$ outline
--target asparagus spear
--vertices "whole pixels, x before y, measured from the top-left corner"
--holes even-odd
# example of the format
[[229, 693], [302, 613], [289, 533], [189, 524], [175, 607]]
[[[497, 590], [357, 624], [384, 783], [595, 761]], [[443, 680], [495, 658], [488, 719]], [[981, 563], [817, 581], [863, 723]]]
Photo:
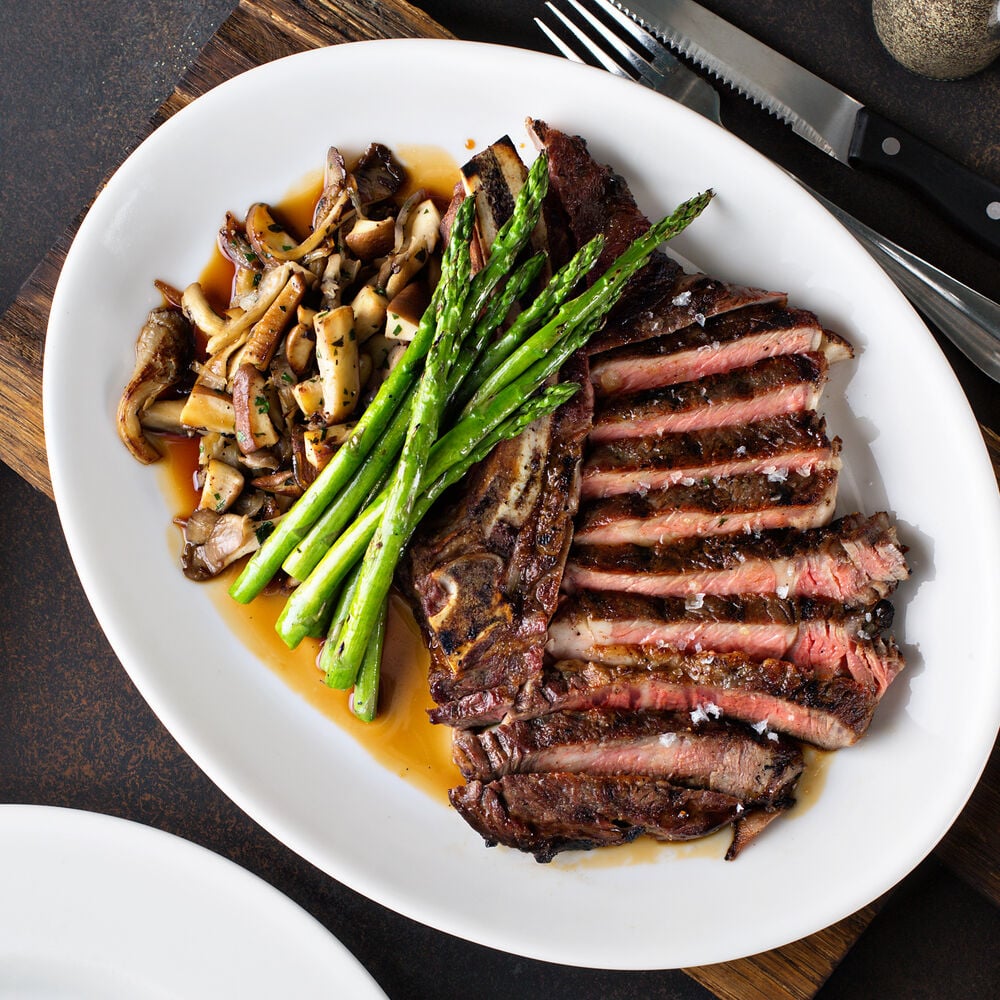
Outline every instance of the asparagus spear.
[[320, 652], [318, 666], [324, 671], [326, 684], [331, 688], [348, 689], [354, 681], [353, 675], [347, 676], [337, 670], [337, 664], [333, 654], [351, 602], [357, 589], [361, 566], [359, 560], [348, 574], [345, 580], [328, 629], [326, 639]]
[[388, 602], [384, 600], [378, 610], [372, 634], [365, 649], [357, 679], [351, 698], [351, 707], [354, 714], [363, 721], [371, 722], [377, 714], [381, 662], [388, 611]]
[[[561, 268], [552, 277], [545, 287], [534, 300], [514, 321], [506, 332], [490, 346], [479, 363], [463, 384], [458, 399], [458, 404], [464, 406], [486, 380], [525, 339], [526, 335], [550, 319], [584, 275], [590, 271], [603, 249], [604, 237], [599, 235], [586, 244]], [[497, 379], [501, 385], [504, 379]]]

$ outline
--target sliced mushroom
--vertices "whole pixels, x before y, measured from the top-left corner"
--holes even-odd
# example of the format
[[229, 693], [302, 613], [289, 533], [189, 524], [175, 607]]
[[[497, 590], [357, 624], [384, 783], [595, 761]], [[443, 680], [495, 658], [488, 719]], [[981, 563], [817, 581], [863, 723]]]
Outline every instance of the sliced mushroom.
[[206, 467], [202, 491], [198, 506], [222, 513], [228, 510], [235, 502], [244, 488], [245, 482], [243, 475], [234, 467], [217, 459], [211, 459]]
[[268, 263], [287, 261], [300, 261], [317, 251], [332, 234], [349, 199], [346, 188], [331, 199], [324, 215], [315, 225], [309, 236], [299, 244], [275, 219], [269, 206], [263, 203], [255, 203], [248, 211], [246, 221], [246, 234], [255, 251]]
[[343, 157], [336, 147], [331, 146], [328, 150], [324, 167], [323, 189], [314, 209], [312, 224], [314, 230], [320, 226], [329, 213], [331, 209], [347, 186], [349, 178]]
[[240, 462], [249, 472], [259, 472], [264, 471], [271, 472], [280, 468], [282, 463], [275, 448], [261, 448], [251, 453], [242, 455]]
[[304, 431], [303, 440], [306, 456], [311, 465], [318, 471], [322, 470], [350, 435], [354, 428], [355, 423], [346, 423], [333, 426]]
[[324, 307], [330, 309], [338, 307], [343, 304], [344, 297], [347, 291], [355, 282], [361, 269], [361, 261], [350, 258], [340, 253], [335, 253], [330, 255], [326, 262], [320, 281], [320, 288], [323, 298]]
[[354, 331], [354, 314], [351, 307], [345, 306], [335, 310], [318, 313], [314, 319], [314, 328], [316, 336], [316, 356], [323, 393], [325, 420], [327, 424], [341, 423], [354, 412], [360, 392], [358, 346]]
[[385, 290], [389, 299], [394, 298], [422, 267], [427, 263], [437, 245], [441, 221], [440, 213], [432, 200], [425, 198], [408, 210], [402, 223], [402, 238], [396, 249], [383, 266], [378, 276], [377, 285]]
[[117, 427], [120, 438], [135, 458], [146, 465], [160, 460], [160, 453], [145, 436], [140, 419], [141, 412], [166, 390], [178, 382], [187, 370], [193, 347], [193, 335], [190, 325], [181, 312], [171, 307], [161, 307], [150, 312], [138, 336], [135, 349], [136, 361], [133, 373], [120, 399], [117, 411]]
[[237, 443], [244, 454], [249, 455], [262, 448], [268, 448], [278, 443], [279, 437], [269, 413], [271, 405], [264, 375], [252, 364], [242, 364], [237, 370], [232, 381], [232, 403], [234, 411]]
[[255, 489], [278, 495], [296, 498], [300, 496], [303, 491], [293, 472], [287, 469], [271, 473], [267, 475], [257, 477], [252, 480], [252, 484]]
[[243, 225], [231, 212], [227, 212], [224, 226], [220, 229], [218, 241], [219, 247], [224, 256], [238, 268], [258, 272], [264, 270], [260, 257], [254, 249], [247, 236]]
[[312, 327], [312, 315], [307, 320], [301, 315], [304, 311], [300, 306], [299, 313], [299, 319], [289, 332], [286, 338], [284, 348], [286, 359], [290, 368], [297, 376], [301, 377], [309, 367], [314, 357], [315, 347], [315, 338]]
[[370, 261], [388, 254], [393, 250], [395, 243], [395, 223], [391, 216], [380, 220], [358, 218], [350, 232], [344, 236], [344, 242], [354, 255], [363, 261]]
[[250, 329], [247, 340], [232, 363], [237, 366], [251, 364], [261, 371], [265, 370], [271, 362], [283, 332], [296, 315], [296, 310], [303, 298], [307, 289], [307, 283], [303, 272], [297, 272], [290, 275], [287, 282], [274, 299], [257, 323]]
[[383, 289], [368, 284], [363, 286], [350, 304], [354, 314], [354, 322], [355, 334], [359, 343], [363, 343], [371, 336], [381, 331], [384, 326], [389, 300]]
[[372, 358], [370, 354], [359, 351], [358, 362], [358, 366], [359, 382], [362, 387], [366, 386], [370, 379], [374, 369]]
[[249, 328], [261, 318], [279, 293], [283, 289], [296, 265], [285, 264], [266, 273], [255, 289], [252, 299], [235, 312], [221, 317], [211, 306], [200, 283], [195, 282], [187, 286], [182, 294], [182, 301], [185, 314], [193, 324], [207, 336], [206, 353], [211, 356], [244, 338]]
[[298, 382], [292, 389], [294, 396], [299, 408], [306, 419], [311, 420], [322, 414], [324, 404], [322, 380], [316, 375], [311, 378]]
[[226, 394], [196, 383], [184, 404], [181, 416], [183, 426], [194, 429], [201, 429], [227, 434], [234, 434], [236, 430], [235, 421], [235, 413], [231, 397]]
[[229, 513], [219, 514], [207, 508], [201, 508], [189, 517], [184, 527], [185, 543], [181, 558], [184, 574], [191, 579], [200, 581], [212, 578], [237, 559], [256, 550], [260, 544], [259, 536], [270, 530], [268, 526], [255, 524], [248, 516]]
[[422, 317], [430, 301], [430, 297], [422, 283], [418, 281], [413, 281], [401, 290], [390, 302], [387, 309], [385, 335], [392, 340], [409, 342], [413, 339]]
[[157, 400], [147, 405], [139, 415], [141, 425], [144, 430], [175, 434], [190, 434], [189, 429], [184, 427], [181, 422], [181, 415], [184, 405], [184, 399], [174, 399], [170, 400]]
[[382, 143], [371, 143], [352, 170], [356, 180], [358, 201], [364, 207], [368, 206], [392, 197], [400, 190], [406, 179], [406, 171], [394, 158], [390, 149]]

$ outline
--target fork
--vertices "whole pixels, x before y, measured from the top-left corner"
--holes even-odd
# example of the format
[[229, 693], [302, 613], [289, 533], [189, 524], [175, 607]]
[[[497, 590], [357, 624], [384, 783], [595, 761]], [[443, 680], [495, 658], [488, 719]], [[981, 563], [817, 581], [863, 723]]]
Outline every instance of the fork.
[[[577, 0], [566, 0], [580, 20], [588, 27], [589, 32], [551, 2], [545, 3], [560, 25], [563, 33], [557, 32], [538, 16], [533, 20], [560, 53], [574, 62], [585, 63], [578, 51], [586, 52], [607, 71], [643, 85], [675, 100], [723, 127], [718, 93], [712, 85], [682, 64], [665, 46], [609, 0], [590, 0], [591, 4], [618, 27], [618, 32]], [[847, 228], [893, 280], [909, 301], [964, 353], [984, 373], [1000, 383], [1000, 305], [893, 242], [839, 208], [789, 173], [801, 186]], [[564, 32], [572, 36], [579, 49], [575, 49], [563, 37]], [[626, 42], [621, 34], [627, 35], [633, 42]]]

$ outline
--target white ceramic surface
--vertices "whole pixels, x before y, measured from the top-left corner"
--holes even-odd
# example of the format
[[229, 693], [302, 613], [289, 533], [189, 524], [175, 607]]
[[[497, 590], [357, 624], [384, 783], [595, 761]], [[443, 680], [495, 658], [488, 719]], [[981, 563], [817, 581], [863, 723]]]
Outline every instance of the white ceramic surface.
[[[64, 529], [86, 592], [120, 660], [165, 725], [221, 788], [282, 841], [337, 879], [401, 913], [453, 934], [526, 956], [582, 966], [641, 969], [714, 963], [772, 948], [816, 931], [868, 903], [904, 876], [933, 848], [963, 806], [986, 760], [1000, 718], [1000, 577], [1000, 503], [985, 449], [961, 389], [927, 329], [875, 264], [817, 204], [762, 157], [704, 119], [646, 90], [554, 57], [469, 43], [412, 40], [349, 44], [277, 61], [226, 83], [168, 121], [128, 159], [96, 200], [69, 255], [54, 299], [47, 345], [44, 394], [49, 462]], [[659, 217], [694, 192], [713, 186], [719, 196], [678, 244], [679, 252], [719, 278], [782, 289], [858, 346], [858, 359], [837, 369], [823, 404], [832, 430], [844, 440], [841, 511], [890, 509], [910, 550], [914, 576], [897, 593], [897, 630], [911, 665], [888, 692], [870, 732], [858, 746], [835, 756], [818, 804], [776, 825], [735, 864], [666, 847], [655, 861], [624, 865], [558, 860], [547, 867], [505, 849], [490, 850], [449, 808], [379, 767], [352, 739], [285, 687], [222, 624], [212, 603], [182, 577], [164, 540], [170, 515], [158, 477], [132, 460], [115, 436], [113, 410], [131, 368], [133, 341], [148, 309], [157, 303], [154, 277], [182, 285], [199, 275], [226, 209], [242, 214], [253, 200], [278, 199], [323, 161], [329, 143], [357, 153], [370, 141], [440, 145], [460, 161], [506, 132], [532, 156], [523, 127], [528, 114], [587, 137], [593, 154], [625, 174], [646, 214]], [[167, 643], [157, 636], [164, 609], [179, 624]]]
[[201, 847], [153, 828], [107, 816], [63, 808], [0, 804], [0, 997], [4, 1000], [112, 1000], [154, 1000], [234, 997], [267, 1000], [282, 996], [384, 1000], [385, 995], [361, 965], [327, 930], [280, 892], [237, 865]]

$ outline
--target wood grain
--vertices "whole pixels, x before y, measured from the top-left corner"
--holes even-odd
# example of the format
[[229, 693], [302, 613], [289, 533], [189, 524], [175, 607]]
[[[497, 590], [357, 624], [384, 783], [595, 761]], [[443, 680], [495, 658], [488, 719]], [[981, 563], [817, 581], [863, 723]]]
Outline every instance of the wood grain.
[[[404, 37], [452, 37], [445, 29], [403, 0], [341, 0], [244, 0], [214, 35], [139, 137], [138, 141], [199, 96], [233, 76], [274, 59], [319, 46], [375, 38]], [[0, 322], [0, 414], [14, 431], [1, 437], [0, 457], [36, 489], [53, 496], [45, 455], [41, 400], [43, 348], [49, 309], [61, 266], [78, 225], [78, 218], [36, 268]], [[684, 971], [723, 1000], [804, 1000], [813, 997], [879, 910], [878, 901], [825, 930], [788, 946], [743, 960]], [[981, 889], [985, 873], [992, 873], [985, 890], [1000, 903], [1000, 887], [996, 873], [996, 817], [1000, 800], [1000, 755], [995, 755], [968, 809], [938, 850], [944, 862]], [[1000, 479], [1000, 438], [984, 427], [984, 436]]]
[[818, 933], [780, 948], [732, 962], [682, 970], [722, 1000], [807, 1000], [815, 995], [878, 912], [880, 903], [876, 902]]

